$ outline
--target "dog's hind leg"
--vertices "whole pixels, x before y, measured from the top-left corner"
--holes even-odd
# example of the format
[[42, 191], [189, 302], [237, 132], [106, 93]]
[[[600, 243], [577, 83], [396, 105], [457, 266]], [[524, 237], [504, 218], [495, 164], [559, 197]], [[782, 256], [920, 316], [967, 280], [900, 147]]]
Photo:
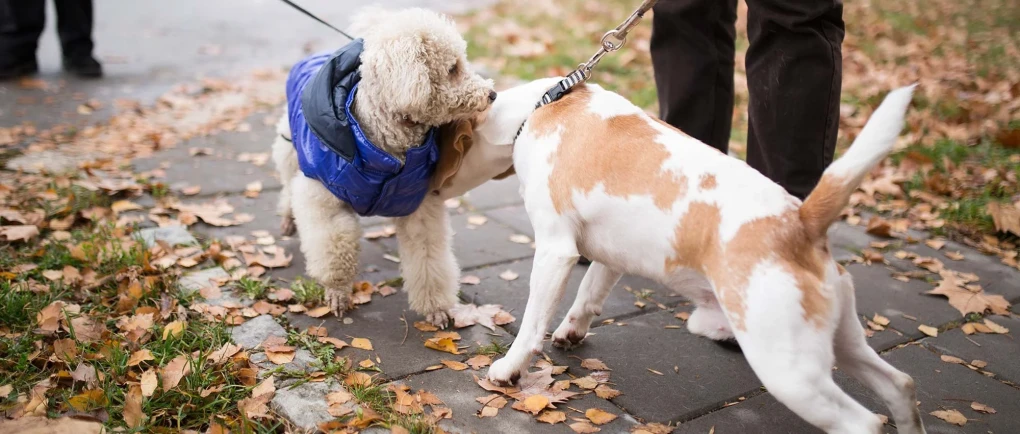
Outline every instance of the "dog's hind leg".
[[909, 375], [898, 370], [880, 357], [867, 344], [863, 329], [858, 319], [851, 276], [843, 270], [843, 274], [837, 277], [843, 310], [841, 316], [834, 344], [837, 365], [840, 369], [856, 378], [878, 394], [889, 408], [900, 434], [921, 434], [925, 432], [916, 403], [916, 395], [914, 381]]
[[505, 357], [492, 364], [487, 375], [490, 381], [500, 384], [509, 384], [515, 382], [522, 372], [526, 370], [532, 355], [541, 352], [544, 338], [551, 319], [563, 295], [570, 271], [580, 257], [570, 223], [556, 217], [541, 216], [537, 218], [529, 208], [529, 215], [535, 227], [536, 243], [537, 248], [530, 283], [530, 292], [519, 332]]
[[613, 288], [622, 276], [622, 274], [609, 268], [605, 264], [598, 262], [592, 262], [579, 287], [577, 296], [567, 315], [553, 334], [553, 344], [558, 347], [569, 348], [581, 343], [585, 337], [594, 317], [602, 313], [603, 304]]
[[357, 215], [348, 205], [337, 198], [318, 181], [301, 176], [294, 176], [292, 185], [293, 209], [295, 221], [300, 232], [300, 246], [306, 260], [306, 272], [325, 287], [327, 304], [337, 316], [341, 316], [348, 307], [353, 281], [357, 273], [362, 232]]
[[[734, 326], [734, 333], [748, 362], [769, 393], [803, 419], [828, 433], [851, 434], [877, 434], [881, 432], [881, 423], [878, 417], [841, 390], [831, 377], [834, 358], [832, 339], [837, 325], [836, 308], [821, 314], [825, 319], [820, 325], [806, 318], [801, 303], [804, 292], [800, 288], [795, 277], [773, 263], [772, 266], [759, 265], [753, 273], [746, 288], [724, 288], [744, 294], [744, 304], [721, 304]], [[832, 288], [818, 288], [822, 292]], [[840, 302], [833, 296], [832, 303]], [[776, 312], [789, 312], [778, 316]]]
[[299, 165], [295, 148], [290, 139], [291, 134], [289, 128], [288, 116], [286, 110], [277, 124], [277, 133], [272, 146], [272, 155], [282, 186], [278, 202], [278, 213], [281, 217], [281, 234], [285, 236], [293, 235], [296, 229], [292, 210], [291, 187], [294, 177], [299, 174]]
[[417, 312], [425, 316], [427, 321], [438, 327], [445, 328], [449, 320], [448, 311], [456, 305], [459, 286], [459, 268], [452, 250], [452, 230], [444, 203], [438, 196], [428, 195], [416, 211], [408, 216], [395, 219], [401, 264], [401, 273], [404, 279], [404, 287], [408, 291], [410, 306]]

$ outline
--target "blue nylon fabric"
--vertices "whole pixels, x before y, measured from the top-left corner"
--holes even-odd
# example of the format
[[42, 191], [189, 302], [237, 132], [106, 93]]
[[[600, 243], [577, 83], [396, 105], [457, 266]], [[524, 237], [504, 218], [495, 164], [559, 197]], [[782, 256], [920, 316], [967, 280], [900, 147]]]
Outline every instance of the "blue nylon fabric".
[[[359, 59], [353, 53], [360, 55], [361, 41], [357, 40], [333, 53], [320, 53], [302, 59], [290, 71], [286, 85], [288, 110], [292, 141], [296, 149], [300, 168], [305, 176], [319, 181], [337, 197], [350, 205], [359, 215], [396, 217], [409, 215], [420, 205], [429, 189], [429, 182], [438, 160], [438, 149], [436, 128], [429, 129], [424, 143], [407, 151], [404, 164], [368, 140], [350, 110], [357, 88]], [[309, 108], [307, 116], [303, 110]]]

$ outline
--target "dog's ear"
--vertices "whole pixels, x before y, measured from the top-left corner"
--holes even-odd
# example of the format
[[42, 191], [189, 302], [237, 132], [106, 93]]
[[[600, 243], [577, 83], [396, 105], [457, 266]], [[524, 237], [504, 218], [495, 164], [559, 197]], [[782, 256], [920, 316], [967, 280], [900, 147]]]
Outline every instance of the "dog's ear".
[[437, 190], [443, 187], [459, 170], [466, 154], [472, 145], [473, 139], [473, 127], [472, 122], [465, 120], [460, 120], [441, 126], [439, 132], [439, 160], [430, 183], [432, 190]]
[[377, 45], [370, 50], [367, 45], [363, 57], [372, 53], [375, 58], [370, 60], [375, 69], [375, 74], [379, 77], [389, 77], [386, 81], [390, 88], [386, 93], [394, 111], [404, 113], [417, 113], [425, 110], [431, 97], [433, 89], [426, 60], [426, 42], [421, 34], [403, 35], [396, 38], [379, 40]]

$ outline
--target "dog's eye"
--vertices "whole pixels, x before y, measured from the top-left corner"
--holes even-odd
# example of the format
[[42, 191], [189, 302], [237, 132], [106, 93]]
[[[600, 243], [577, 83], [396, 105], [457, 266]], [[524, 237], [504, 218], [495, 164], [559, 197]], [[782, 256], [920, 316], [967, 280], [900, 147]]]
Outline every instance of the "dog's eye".
[[458, 71], [459, 67], [459, 63], [455, 63], [449, 68], [448, 72], [450, 76], [455, 75]]

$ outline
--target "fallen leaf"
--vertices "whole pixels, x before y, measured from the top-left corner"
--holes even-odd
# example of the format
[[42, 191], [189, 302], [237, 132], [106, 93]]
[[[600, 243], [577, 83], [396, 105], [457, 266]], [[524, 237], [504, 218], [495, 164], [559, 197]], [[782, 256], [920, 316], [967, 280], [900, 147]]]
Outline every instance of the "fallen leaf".
[[963, 360], [957, 357], [946, 355], [941, 355], [940, 358], [943, 362], [957, 364], [964, 364], [967, 363]]
[[939, 250], [946, 245], [946, 240], [942, 240], [930, 239], [925, 241], [925, 244], [935, 250]]
[[519, 276], [519, 274], [513, 271], [508, 269], [500, 274], [499, 277], [504, 280], [508, 281], [512, 281], [517, 279]]
[[314, 318], [318, 318], [330, 313], [331, 311], [328, 306], [322, 306], [309, 310], [304, 314]]
[[924, 293], [934, 295], [942, 295], [947, 297], [950, 305], [955, 308], [963, 315], [970, 313], [982, 313], [986, 311], [1001, 315], [1008, 315], [1010, 304], [1003, 296], [987, 293], [983, 290], [973, 291], [961, 286], [962, 282], [951, 272], [944, 272], [940, 273], [943, 278], [938, 287]]
[[130, 367], [138, 365], [144, 361], [155, 360], [149, 349], [142, 349], [132, 353], [126, 365]]
[[352, 347], [364, 350], [373, 351], [373, 346], [369, 339], [361, 338], [352, 338], [350, 344]]
[[142, 425], [145, 418], [142, 409], [143, 394], [140, 385], [131, 384], [125, 396], [123, 412], [124, 421], [129, 428], [136, 428]]
[[601, 384], [596, 387], [595, 392], [598, 397], [605, 399], [610, 400], [620, 395], [621, 392], [608, 386], [604, 384]]
[[585, 416], [593, 423], [597, 425], [602, 425], [610, 422], [616, 419], [617, 415], [612, 414], [596, 408], [592, 408], [585, 411]]
[[581, 367], [590, 370], [599, 370], [605, 371], [612, 370], [601, 361], [593, 358], [588, 359], [583, 359], [581, 363]]
[[536, 415], [544, 409], [550, 404], [549, 398], [543, 395], [532, 395], [522, 401], [518, 401], [513, 404], [512, 408], [516, 409], [516, 410]]
[[535, 419], [541, 422], [551, 424], [555, 424], [566, 421], [566, 416], [564, 412], [560, 411], [547, 410], [540, 415]]
[[68, 362], [72, 362], [77, 356], [77, 345], [75, 341], [71, 339], [60, 339], [53, 342], [53, 349], [54, 355], [61, 360]]
[[258, 265], [267, 268], [276, 268], [289, 267], [293, 257], [292, 255], [287, 255], [283, 248], [277, 247], [271, 258], [262, 251], [256, 251], [256, 253], [250, 253], [242, 252], [245, 263], [249, 266], [253, 266]]
[[[459, 328], [467, 327], [476, 324], [481, 325], [489, 329], [494, 331], [496, 326], [496, 319], [497, 315], [510, 315], [504, 311], [500, 305], [488, 304], [480, 306], [473, 304], [457, 304], [448, 311], [455, 321], [454, 327]], [[510, 316], [512, 322], [512, 316]]]
[[978, 360], [976, 359], [970, 362], [971, 365], [980, 369], [980, 368], [984, 368], [986, 367], [988, 363], [982, 360]]
[[157, 386], [157, 377], [155, 369], [149, 369], [142, 374], [140, 384], [141, 388], [142, 396], [147, 397], [152, 396]]
[[976, 411], [981, 413], [990, 414], [995, 414], [996, 410], [993, 408], [984, 404], [976, 402], [971, 402], [971, 408]]
[[291, 363], [294, 359], [296, 355], [296, 348], [292, 346], [282, 345], [276, 345], [265, 348], [265, 355], [271, 362], [277, 365], [281, 365]]
[[[71, 375], [72, 379], [76, 381], [84, 382], [88, 385], [94, 385], [98, 379], [97, 373], [95, 367], [85, 363], [80, 363]], [[7, 394], [0, 393], [0, 397], [5, 397]]]
[[104, 389], [91, 389], [83, 392], [68, 399], [68, 404], [74, 409], [78, 411], [85, 412], [89, 411], [93, 409], [105, 407], [108, 403]]
[[362, 386], [366, 387], [372, 385], [372, 378], [368, 374], [361, 372], [352, 372], [345, 377], [344, 382], [346, 384], [349, 386]]
[[180, 191], [182, 195], [188, 196], [192, 196], [196, 195], [200, 193], [202, 189], [201, 185], [190, 185], [181, 188]]
[[888, 221], [878, 216], [874, 216], [869, 221], [867, 225], [867, 233], [882, 237], [890, 238], [891, 236], [892, 226]]
[[466, 275], [461, 278], [460, 281], [461, 284], [473, 285], [477, 285], [480, 284], [481, 280], [478, 276], [470, 275]]
[[187, 356], [183, 355], [179, 355], [170, 361], [162, 370], [162, 387], [164, 391], [169, 391], [178, 385], [182, 378], [190, 373], [191, 368]]
[[587, 422], [576, 422], [568, 426], [575, 432], [579, 434], [589, 434], [599, 432], [601, 429]]
[[441, 363], [451, 370], [458, 371], [466, 370], [468, 368], [468, 364], [456, 361], [446, 360], [441, 360]]
[[932, 337], [936, 337], [938, 336], [938, 332], [937, 328], [925, 325], [919, 325], [917, 329], [926, 335]]
[[366, 359], [359, 362], [359, 366], [364, 369], [366, 369], [371, 368], [375, 366], [375, 364], [372, 360], [368, 359]]
[[1009, 329], [991, 321], [991, 320], [985, 317], [984, 324], [993, 332], [999, 334], [1005, 334], [1009, 333]]
[[1000, 232], [1010, 232], [1020, 237], [1020, 209], [1007, 203], [1002, 204], [992, 201], [987, 204], [986, 209], [987, 213], [992, 217], [995, 229]]
[[477, 355], [464, 362], [470, 365], [473, 370], [478, 370], [484, 367], [491, 365], [492, 361], [491, 356], [485, 355]]
[[448, 337], [446, 338], [431, 338], [425, 341], [425, 347], [436, 350], [453, 354], [460, 354], [456, 344], [453, 339]]
[[487, 216], [479, 215], [472, 215], [467, 218], [467, 222], [472, 225], [479, 226], [484, 225], [488, 220]]
[[366, 232], [364, 235], [364, 238], [369, 239], [375, 239], [389, 237], [393, 236], [396, 232], [396, 227], [392, 225], [387, 225], [378, 230]]
[[422, 321], [417, 321], [413, 324], [415, 328], [423, 332], [430, 332], [439, 331], [438, 327], [428, 322]]
[[890, 324], [890, 320], [888, 318], [876, 313], [873, 317], [872, 321], [879, 325], [884, 327], [889, 325]]
[[945, 252], [944, 255], [945, 256], [950, 259], [956, 261], [961, 261], [965, 259], [965, 257], [962, 253], [958, 252]]
[[27, 241], [39, 235], [39, 228], [33, 225], [14, 225], [12, 226], [0, 226], [0, 240], [13, 242], [16, 241]]
[[955, 425], [962, 426], [967, 423], [967, 418], [963, 414], [953, 408], [948, 410], [942, 410], [934, 411], [929, 414], [943, 420], [947, 422]]
[[165, 326], [162, 337], [164, 341], [165, 340], [171, 337], [177, 337], [181, 335], [186, 327], [187, 323], [183, 321], [173, 321]]
[[509, 240], [514, 243], [521, 244], [529, 244], [533, 241], [531, 238], [525, 235], [521, 234], [514, 234], [509, 237]]

